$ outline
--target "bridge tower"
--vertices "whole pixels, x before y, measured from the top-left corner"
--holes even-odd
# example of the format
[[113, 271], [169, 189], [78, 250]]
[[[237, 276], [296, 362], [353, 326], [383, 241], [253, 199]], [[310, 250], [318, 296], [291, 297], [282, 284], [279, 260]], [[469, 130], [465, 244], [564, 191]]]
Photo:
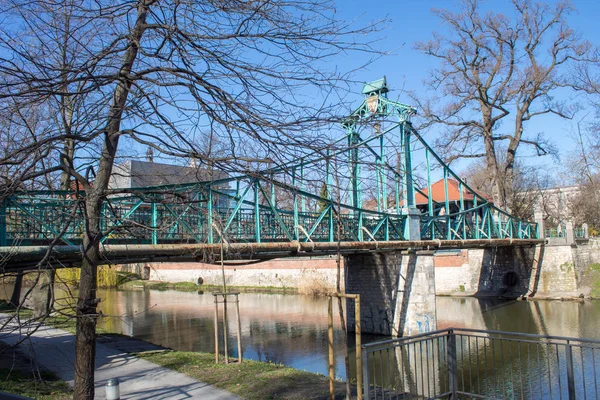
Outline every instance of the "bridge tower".
[[[351, 293], [357, 293], [366, 300], [361, 307], [361, 320], [364, 332], [398, 336], [436, 330], [436, 321], [433, 252], [398, 251], [384, 254], [350, 255], [345, 257], [346, 281], [346, 289]], [[411, 143], [413, 129], [410, 122], [410, 117], [416, 110], [389, 101], [386, 77], [365, 84], [362, 91], [365, 96], [365, 102], [343, 124], [348, 136], [352, 191], [352, 206], [361, 208], [360, 168], [358, 160], [358, 145], [360, 138], [357, 132], [357, 124], [373, 124], [375, 128], [373, 134], [379, 136], [380, 153], [377, 158], [377, 195], [378, 211], [388, 212], [385, 176], [383, 170], [386, 165], [384, 150], [384, 135], [387, 131], [383, 125], [388, 120], [399, 129], [400, 170], [396, 179], [396, 213], [406, 217], [403, 235], [404, 240], [421, 240], [421, 232], [420, 225], [421, 213], [416, 206]], [[349, 306], [348, 325], [352, 331], [355, 321], [355, 315]], [[358, 235], [362, 235], [361, 226]]]

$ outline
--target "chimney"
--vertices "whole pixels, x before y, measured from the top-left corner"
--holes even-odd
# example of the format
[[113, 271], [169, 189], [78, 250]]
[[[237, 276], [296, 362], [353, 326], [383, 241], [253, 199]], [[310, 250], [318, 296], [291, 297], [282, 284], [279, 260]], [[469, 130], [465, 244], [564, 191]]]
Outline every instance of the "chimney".
[[146, 153], [146, 161], [152, 163], [154, 160], [153, 150], [152, 147], [149, 146]]

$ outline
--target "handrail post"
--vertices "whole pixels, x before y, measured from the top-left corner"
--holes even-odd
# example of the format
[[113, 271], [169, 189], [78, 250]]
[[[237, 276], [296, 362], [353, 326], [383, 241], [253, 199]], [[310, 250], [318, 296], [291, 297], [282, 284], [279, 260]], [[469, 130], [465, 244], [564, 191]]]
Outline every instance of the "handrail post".
[[[362, 373], [363, 378], [362, 382], [363, 388], [363, 399], [366, 400], [370, 399], [370, 382], [368, 366], [369, 365], [368, 354], [367, 349], [363, 347], [361, 351], [362, 351]], [[359, 370], [357, 374], [361, 373]]]
[[573, 359], [572, 352], [572, 347], [569, 340], [566, 344], [566, 355], [565, 353], [566, 361], [567, 378], [568, 384], [569, 400], [576, 400], [576, 395], [574, 379]]
[[335, 364], [333, 342], [334, 338], [333, 327], [333, 298], [330, 295], [328, 305], [328, 356], [329, 378], [329, 386], [330, 400], [334, 400], [335, 396]]
[[360, 374], [364, 371], [363, 362], [362, 342], [361, 333], [361, 329], [360, 294], [357, 294], [355, 298], [355, 321], [356, 343], [356, 350], [357, 384], [357, 400], [369, 399], [367, 397], [363, 397], [361, 392], [363, 388], [363, 376]]
[[449, 388], [451, 393], [450, 398], [452, 400], [457, 400], [458, 380], [457, 356], [456, 345], [456, 336], [453, 329], [448, 330], [447, 356], [448, 362], [449, 384]]

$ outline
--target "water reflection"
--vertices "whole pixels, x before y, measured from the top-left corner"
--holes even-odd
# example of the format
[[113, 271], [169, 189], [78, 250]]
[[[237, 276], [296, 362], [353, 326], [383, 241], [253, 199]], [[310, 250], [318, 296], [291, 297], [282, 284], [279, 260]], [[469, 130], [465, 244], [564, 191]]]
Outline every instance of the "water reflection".
[[[245, 358], [284, 364], [295, 368], [323, 373], [327, 373], [327, 299], [298, 295], [243, 293], [239, 295], [242, 343]], [[100, 326], [176, 350], [214, 352], [214, 296], [208, 292], [203, 294], [172, 291], [123, 291], [108, 290], [98, 293], [102, 299], [101, 308], [104, 315], [119, 316], [104, 319]], [[344, 377], [341, 323], [336, 319], [334, 326], [337, 376]], [[230, 302], [228, 306], [228, 320], [229, 354], [237, 357], [234, 303]], [[220, 348], [223, 349], [222, 334], [222, 317], [219, 322]]]
[[600, 316], [600, 301], [596, 300], [586, 301], [526, 301], [504, 300], [492, 298], [461, 298], [440, 297], [436, 299], [439, 329], [450, 327], [496, 330], [558, 336], [565, 336], [595, 339], [600, 339], [600, 332], [592, 321]]
[[[283, 364], [295, 368], [325, 374], [328, 370], [327, 327], [327, 299], [300, 295], [248, 293], [243, 293], [239, 295], [243, 350], [246, 358]], [[176, 350], [214, 352], [214, 296], [210, 293], [144, 290], [99, 290], [99, 296], [102, 300], [100, 308], [105, 316], [100, 323], [102, 327]], [[571, 302], [549, 301], [509, 301], [487, 299], [438, 297], [436, 301], [437, 307], [437, 325], [439, 329], [452, 327], [497, 330], [600, 339], [600, 332], [595, 323], [600, 317], [600, 301]], [[336, 376], [344, 379], [342, 333], [335, 305], [335, 328]], [[230, 303], [228, 324], [230, 356], [237, 356], [234, 304]], [[353, 339], [352, 333], [349, 339], [351, 362], [351, 374], [355, 377]], [[384, 338], [363, 335], [363, 343]], [[65, 294], [57, 290], [57, 297], [64, 298]], [[221, 320], [219, 330], [223, 332]]]

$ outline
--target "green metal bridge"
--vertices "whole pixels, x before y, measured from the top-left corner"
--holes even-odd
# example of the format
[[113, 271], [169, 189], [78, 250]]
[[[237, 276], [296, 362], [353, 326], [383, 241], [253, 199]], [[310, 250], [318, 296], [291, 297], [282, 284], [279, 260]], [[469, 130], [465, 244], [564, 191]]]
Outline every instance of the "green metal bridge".
[[[102, 208], [103, 245], [229, 244], [310, 243], [416, 241], [475, 241], [501, 239], [537, 239], [537, 224], [518, 219], [494, 206], [488, 199], [468, 186], [432, 149], [412, 126], [410, 119], [416, 109], [389, 99], [385, 78], [366, 85], [363, 90], [366, 99], [342, 124], [346, 135], [323, 150], [280, 167], [209, 181], [178, 185], [130, 189], [109, 195]], [[29, 191], [15, 193], [3, 199], [0, 209], [0, 246], [17, 247], [59, 245], [74, 248], [80, 244], [85, 225], [83, 214], [85, 199], [83, 193], [60, 191]], [[435, 198], [434, 177], [443, 188], [445, 199]], [[458, 188], [459, 198], [450, 196], [452, 187]]]

